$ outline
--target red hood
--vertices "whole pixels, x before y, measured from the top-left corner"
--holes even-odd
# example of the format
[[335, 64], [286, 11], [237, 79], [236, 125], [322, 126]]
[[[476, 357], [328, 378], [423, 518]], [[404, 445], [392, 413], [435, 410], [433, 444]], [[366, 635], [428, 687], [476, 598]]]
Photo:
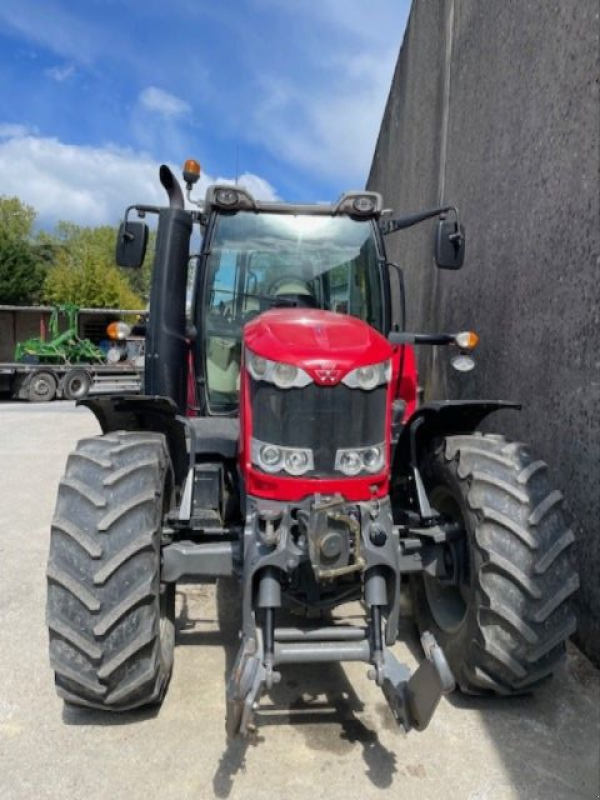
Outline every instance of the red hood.
[[354, 317], [320, 310], [294, 309], [277, 309], [265, 312], [244, 327], [244, 341], [248, 348], [256, 354], [274, 361], [284, 362], [305, 369], [317, 383], [330, 385], [339, 382], [348, 372], [358, 367], [381, 362], [392, 358], [392, 348], [386, 339], [366, 323]]

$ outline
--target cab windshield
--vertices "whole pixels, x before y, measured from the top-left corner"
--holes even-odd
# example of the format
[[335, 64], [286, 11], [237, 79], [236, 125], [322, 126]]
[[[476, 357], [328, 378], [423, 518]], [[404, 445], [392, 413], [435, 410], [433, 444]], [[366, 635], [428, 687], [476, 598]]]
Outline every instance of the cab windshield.
[[205, 325], [204, 357], [208, 405], [210, 413], [229, 413], [237, 407], [238, 399], [242, 330], [245, 323], [264, 311], [274, 307], [298, 307], [317, 308], [355, 316], [381, 331], [383, 324], [383, 303], [378, 255], [372, 222], [340, 217], [239, 212], [233, 215], [219, 215], [215, 222], [206, 264], [204, 293], [199, 293], [205, 307], [197, 310]]

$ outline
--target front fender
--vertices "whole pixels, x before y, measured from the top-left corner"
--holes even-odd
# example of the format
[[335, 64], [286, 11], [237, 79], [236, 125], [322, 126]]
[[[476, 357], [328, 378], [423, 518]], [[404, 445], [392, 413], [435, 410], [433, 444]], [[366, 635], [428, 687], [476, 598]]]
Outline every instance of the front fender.
[[97, 397], [88, 397], [78, 401], [77, 405], [89, 408], [97, 419], [104, 434], [119, 430], [130, 431], [146, 431], [164, 434], [166, 437], [177, 486], [183, 485], [189, 467], [185, 431], [185, 421], [180, 417], [177, 406], [170, 398], [157, 396], [132, 395], [108, 395]]
[[403, 425], [394, 454], [394, 471], [404, 471], [409, 464], [417, 466], [420, 454], [434, 438], [460, 434], [473, 433], [485, 418], [496, 411], [509, 409], [520, 410], [522, 405], [509, 401], [492, 401], [480, 400], [468, 401], [457, 400], [451, 401], [430, 402], [419, 407]]

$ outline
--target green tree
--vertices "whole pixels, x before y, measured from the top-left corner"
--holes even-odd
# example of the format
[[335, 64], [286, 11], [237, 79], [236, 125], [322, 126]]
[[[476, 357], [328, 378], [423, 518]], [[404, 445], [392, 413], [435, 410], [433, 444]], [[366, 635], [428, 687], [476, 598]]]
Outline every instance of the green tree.
[[67, 222], [60, 222], [56, 227], [55, 238], [57, 248], [54, 264], [48, 273], [44, 288], [44, 294], [47, 300], [52, 303], [71, 302], [84, 307], [107, 307], [140, 308], [144, 305], [142, 298], [132, 289], [128, 280], [115, 264], [114, 253], [117, 231], [108, 225], [94, 228], [78, 226]]
[[33, 247], [25, 240], [0, 237], [0, 303], [22, 305], [32, 304], [40, 301], [46, 273], [46, 266]]
[[22, 240], [28, 239], [32, 234], [33, 227], [36, 217], [36, 212], [32, 207], [23, 203], [16, 197], [0, 196], [0, 237]]
[[24, 304], [40, 302], [48, 263], [52, 256], [51, 250], [46, 246], [42, 246], [31, 238], [36, 215], [33, 208], [22, 203], [18, 198], [1, 196], [0, 201], [0, 303], [13, 304]]

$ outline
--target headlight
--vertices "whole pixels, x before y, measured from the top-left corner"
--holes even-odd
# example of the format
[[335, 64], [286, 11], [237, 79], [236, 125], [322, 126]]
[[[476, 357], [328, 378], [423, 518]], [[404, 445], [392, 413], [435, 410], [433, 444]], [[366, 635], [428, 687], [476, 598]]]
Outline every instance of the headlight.
[[292, 475], [301, 475], [311, 469], [312, 452], [305, 450], [288, 450], [285, 455], [284, 460], [284, 467], [285, 471]]
[[336, 458], [336, 468], [345, 474], [351, 476], [357, 475], [362, 470], [363, 466], [362, 459], [358, 451], [347, 450], [345, 451], [338, 451]]
[[258, 449], [258, 459], [263, 468], [275, 471], [279, 470], [281, 466], [283, 455], [281, 449], [273, 445], [264, 445]]
[[247, 362], [250, 373], [255, 380], [260, 380], [264, 378], [267, 370], [267, 360], [261, 357], [247, 351], [248, 358]]
[[354, 201], [353, 206], [356, 211], [362, 214], [368, 214], [374, 211], [375, 207], [375, 200], [372, 196], [367, 195], [358, 197]]
[[314, 457], [311, 449], [283, 447], [253, 439], [251, 439], [251, 457], [252, 463], [259, 467], [265, 472], [273, 474], [282, 471], [294, 476], [299, 476], [314, 469]]
[[298, 369], [294, 366], [283, 363], [276, 363], [273, 368], [272, 373], [272, 379], [274, 384], [280, 388], [291, 388], [298, 376]]
[[235, 206], [238, 202], [238, 193], [234, 189], [220, 188], [215, 194], [215, 199], [218, 204], [228, 207]]
[[369, 391], [380, 385], [387, 383], [391, 380], [391, 361], [388, 360], [374, 365], [369, 365], [357, 368], [346, 375], [342, 380], [345, 385], [351, 388], [358, 388]]
[[279, 388], [283, 389], [292, 388], [301, 388], [313, 382], [311, 377], [305, 371], [298, 367], [281, 362], [275, 362], [264, 358], [246, 349], [246, 363], [248, 371], [254, 380], [262, 380], [273, 384]]
[[383, 443], [378, 445], [361, 448], [351, 448], [338, 450], [336, 454], [335, 465], [335, 469], [343, 473], [348, 476], [355, 476], [362, 472], [373, 474], [380, 472], [384, 468], [385, 462], [385, 447]]

